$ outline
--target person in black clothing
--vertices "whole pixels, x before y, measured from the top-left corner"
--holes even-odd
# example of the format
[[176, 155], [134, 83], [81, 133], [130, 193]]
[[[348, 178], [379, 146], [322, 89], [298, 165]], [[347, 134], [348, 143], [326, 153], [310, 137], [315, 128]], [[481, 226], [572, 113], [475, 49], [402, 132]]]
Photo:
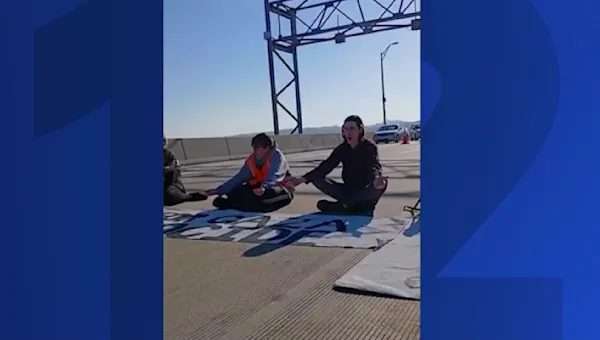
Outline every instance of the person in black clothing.
[[[334, 149], [328, 158], [322, 162], [314, 169], [303, 176], [292, 178], [285, 182], [287, 186], [294, 187], [303, 183], [311, 183], [323, 193], [335, 199], [337, 201], [320, 200], [316, 206], [321, 211], [331, 213], [347, 213], [372, 214], [378, 201], [387, 188], [387, 178], [382, 176], [381, 166], [379, 159], [377, 146], [365, 138], [364, 124], [359, 116], [353, 115], [345, 119], [342, 129], [344, 142]], [[342, 174], [343, 184], [325, 177], [341, 163], [343, 167]]]
[[163, 173], [164, 181], [164, 206], [172, 206], [186, 202], [189, 202], [206, 200], [209, 197], [204, 193], [198, 192], [188, 193], [185, 188], [181, 180], [181, 174], [178, 161], [174, 153], [169, 149], [167, 147], [166, 139], [163, 137], [164, 165]]

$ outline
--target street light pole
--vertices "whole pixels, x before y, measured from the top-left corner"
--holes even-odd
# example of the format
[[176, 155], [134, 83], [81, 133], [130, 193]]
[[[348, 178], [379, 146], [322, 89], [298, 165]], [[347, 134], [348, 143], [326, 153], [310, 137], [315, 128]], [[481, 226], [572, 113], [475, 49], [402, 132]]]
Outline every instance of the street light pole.
[[381, 86], [382, 100], [383, 120], [383, 124], [385, 125], [387, 124], [386, 113], [386, 101], [385, 92], [384, 71], [384, 66], [383, 62], [384, 58], [384, 54], [382, 53], [381, 52], [380, 59], [381, 79]]
[[385, 125], [387, 124], [386, 107], [385, 84], [384, 77], [384, 63], [383, 63], [388, 51], [391, 46], [398, 44], [398, 42], [392, 42], [385, 48], [383, 52], [380, 53], [380, 60], [381, 80], [381, 84], [382, 102], [383, 120], [383, 124]]

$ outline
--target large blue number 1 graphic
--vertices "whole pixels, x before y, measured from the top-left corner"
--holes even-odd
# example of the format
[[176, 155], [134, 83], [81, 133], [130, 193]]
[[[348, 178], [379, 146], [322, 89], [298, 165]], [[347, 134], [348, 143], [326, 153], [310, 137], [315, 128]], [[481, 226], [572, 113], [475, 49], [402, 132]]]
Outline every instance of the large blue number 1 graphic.
[[111, 79], [110, 66], [111, 60], [109, 15], [109, 2], [100, 0], [91, 0], [67, 14], [37, 29], [35, 33], [35, 50], [34, 67], [35, 71], [34, 120], [34, 130], [36, 138], [56, 131], [84, 117], [110, 100], [110, 85]]

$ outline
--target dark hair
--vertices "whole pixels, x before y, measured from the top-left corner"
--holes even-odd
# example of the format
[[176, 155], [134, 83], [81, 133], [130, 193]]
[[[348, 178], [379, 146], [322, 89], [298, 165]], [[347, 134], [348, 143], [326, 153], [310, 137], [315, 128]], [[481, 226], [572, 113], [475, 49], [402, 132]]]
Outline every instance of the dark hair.
[[365, 137], [365, 129], [364, 124], [361, 118], [357, 115], [350, 115], [344, 120], [344, 124], [349, 122], [353, 122], [357, 125], [360, 130], [359, 138], [362, 139]]
[[253, 137], [251, 141], [251, 146], [253, 147], [272, 148], [276, 147], [274, 142], [267, 134], [263, 133], [259, 133]]

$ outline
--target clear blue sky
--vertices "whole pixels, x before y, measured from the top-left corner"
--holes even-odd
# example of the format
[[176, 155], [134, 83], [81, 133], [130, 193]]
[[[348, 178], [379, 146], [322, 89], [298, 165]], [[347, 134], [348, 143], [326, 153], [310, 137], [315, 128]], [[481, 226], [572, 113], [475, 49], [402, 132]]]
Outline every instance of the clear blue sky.
[[[263, 37], [265, 24], [262, 0], [164, 0], [164, 121], [165, 133], [168, 138], [183, 137], [210, 137], [273, 130], [271, 108], [266, 43]], [[385, 69], [388, 119], [418, 120], [420, 113], [420, 36], [418, 31], [403, 29], [350, 38], [343, 44], [328, 42], [299, 47], [300, 86], [305, 127], [339, 125], [348, 114], [359, 114], [367, 124], [382, 122], [379, 54], [390, 42], [399, 41], [398, 45], [392, 47], [385, 60]], [[277, 80], [281, 87], [291, 79], [278, 62]], [[296, 124], [280, 109], [280, 128], [291, 128]], [[373, 1], [368, 1], [363, 10], [379, 13]], [[344, 10], [351, 13], [356, 2], [350, 0]], [[283, 95], [289, 108], [294, 108], [293, 102]], [[294, 93], [291, 87], [287, 94]]]

